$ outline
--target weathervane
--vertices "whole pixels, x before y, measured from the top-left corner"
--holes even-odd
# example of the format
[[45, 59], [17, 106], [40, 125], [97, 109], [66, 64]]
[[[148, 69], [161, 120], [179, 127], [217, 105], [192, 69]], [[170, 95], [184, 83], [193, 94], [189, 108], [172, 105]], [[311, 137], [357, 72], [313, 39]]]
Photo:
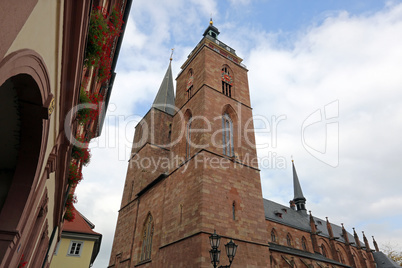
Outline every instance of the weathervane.
[[170, 61], [172, 61], [172, 57], [174, 52], [174, 48], [170, 49], [172, 50], [170, 58]]

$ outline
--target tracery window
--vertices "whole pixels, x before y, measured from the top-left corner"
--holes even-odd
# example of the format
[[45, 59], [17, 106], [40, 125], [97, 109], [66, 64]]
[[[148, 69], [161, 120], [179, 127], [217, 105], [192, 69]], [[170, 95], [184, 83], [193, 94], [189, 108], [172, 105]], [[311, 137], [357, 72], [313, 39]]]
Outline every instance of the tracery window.
[[289, 247], [292, 246], [292, 239], [289, 233], [288, 233], [286, 238], [287, 240], [287, 244]]
[[148, 260], [152, 259], [151, 258], [152, 244], [152, 240], [154, 229], [153, 219], [151, 214], [148, 214], [148, 215], [143, 228], [142, 246], [140, 258], [140, 262]]
[[234, 155], [233, 138], [233, 124], [228, 114], [224, 114], [222, 118], [222, 130], [223, 128], [222, 135], [223, 154], [231, 157]]
[[232, 97], [233, 81], [232, 77], [230, 73], [230, 69], [226, 66], [224, 66], [223, 65], [221, 74], [222, 86], [222, 93], [229, 97]]

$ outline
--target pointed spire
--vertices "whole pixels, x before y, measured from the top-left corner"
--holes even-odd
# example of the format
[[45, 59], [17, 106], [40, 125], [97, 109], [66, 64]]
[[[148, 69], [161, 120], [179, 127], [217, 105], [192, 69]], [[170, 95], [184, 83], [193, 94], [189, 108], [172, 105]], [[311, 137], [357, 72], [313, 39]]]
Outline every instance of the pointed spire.
[[330, 237], [330, 238], [334, 238], [332, 227], [328, 219], [328, 217], [326, 217], [326, 221], [328, 233]]
[[373, 240], [373, 242], [376, 252], [379, 252], [379, 248], [377, 243], [374, 237], [375, 236], [372, 236]]
[[354, 239], [356, 244], [359, 249], [361, 248], [361, 246], [359, 238], [356, 232], [354, 227], [351, 229], [353, 229], [354, 235]]
[[303, 194], [298, 177], [295, 168], [293, 158], [292, 161], [293, 177], [294, 195], [294, 200], [298, 211], [303, 210], [301, 211], [306, 211], [305, 205], [306, 203], [306, 199]]
[[362, 231], [363, 235], [363, 239], [366, 247], [366, 251], [371, 251], [370, 246], [368, 240], [365, 235], [364, 232], [365, 231]]
[[343, 223], [341, 223], [342, 229], [342, 233], [343, 237], [346, 242], [346, 244], [350, 245], [348, 234], [345, 228], [344, 227]]
[[[171, 67], [171, 60], [163, 80], [161, 84], [152, 106], [153, 107], [160, 110], [165, 112], [171, 115], [175, 115], [175, 108], [174, 110], [175, 100], [173, 83], [173, 79]], [[173, 55], [173, 50], [172, 53]]]

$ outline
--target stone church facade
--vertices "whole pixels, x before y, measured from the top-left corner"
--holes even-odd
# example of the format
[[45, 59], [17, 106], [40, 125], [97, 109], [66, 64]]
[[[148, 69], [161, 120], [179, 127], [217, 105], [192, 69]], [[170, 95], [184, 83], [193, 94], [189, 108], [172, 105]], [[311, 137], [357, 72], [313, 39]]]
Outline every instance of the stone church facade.
[[239, 246], [232, 267], [376, 267], [375, 254], [383, 256], [381, 252], [373, 253], [365, 236], [362, 243], [356, 233], [350, 234], [344, 228], [313, 216], [306, 211], [306, 201], [293, 163], [294, 198], [288, 207], [263, 198], [257, 158], [246, 67], [233, 49], [217, 39], [219, 32], [211, 21], [202, 38], [182, 66], [176, 82], [176, 96], [174, 95], [173, 78], [170, 64], [151, 108], [136, 127], [131, 155], [110, 260], [109, 267], [211, 267], [209, 237], [214, 231], [221, 236], [221, 264], [228, 264], [224, 246], [231, 238]]

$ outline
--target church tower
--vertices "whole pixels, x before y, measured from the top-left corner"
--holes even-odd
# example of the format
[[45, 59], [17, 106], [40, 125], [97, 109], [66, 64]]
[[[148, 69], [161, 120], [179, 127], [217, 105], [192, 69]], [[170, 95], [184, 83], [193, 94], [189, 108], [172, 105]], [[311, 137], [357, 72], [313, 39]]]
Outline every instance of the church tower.
[[214, 231], [221, 236], [221, 265], [228, 265], [224, 246], [231, 238], [239, 246], [232, 267], [269, 267], [269, 255], [267, 227], [265, 221], [260, 177], [258, 166], [246, 68], [233, 49], [218, 39], [219, 31], [211, 21], [202, 38], [181, 67], [181, 71], [176, 78], [176, 97], [174, 97], [171, 68], [170, 64], [151, 109], [137, 125], [115, 234], [109, 267], [211, 267], [209, 237]]

